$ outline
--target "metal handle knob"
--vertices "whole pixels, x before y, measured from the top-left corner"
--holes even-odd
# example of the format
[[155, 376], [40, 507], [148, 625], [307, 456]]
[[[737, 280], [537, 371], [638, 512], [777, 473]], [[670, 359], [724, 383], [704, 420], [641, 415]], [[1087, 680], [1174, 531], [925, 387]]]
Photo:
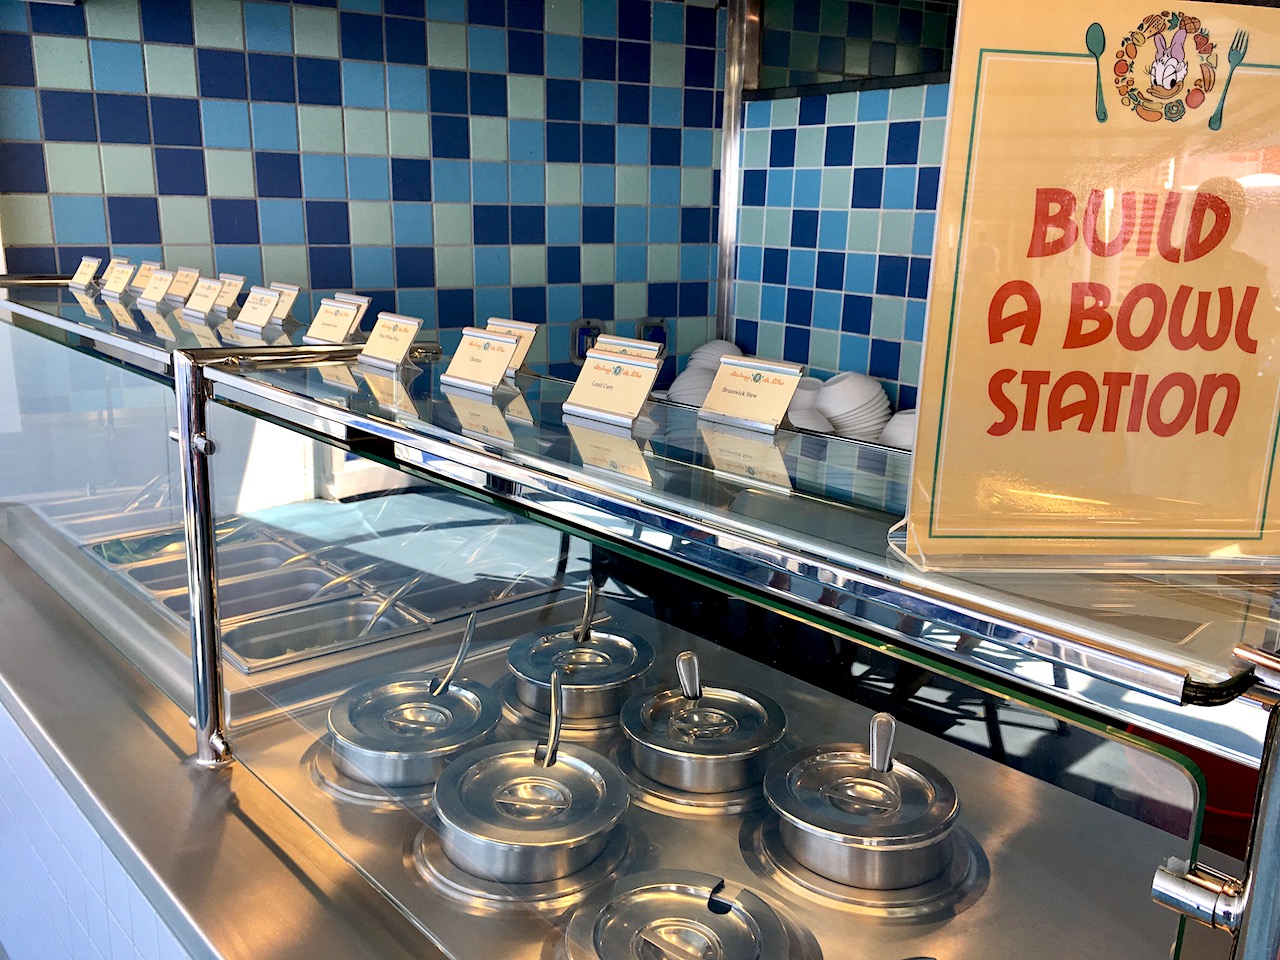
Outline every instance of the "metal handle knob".
[[473, 611], [469, 617], [458, 651], [453, 661], [443, 677], [435, 679], [429, 688], [432, 696], [440, 696], [447, 692], [452, 681], [460, 669], [468, 654], [474, 637], [476, 622], [476, 615]]
[[580, 642], [589, 640], [591, 635], [591, 625], [594, 615], [597, 602], [597, 588], [593, 577], [588, 578], [584, 601], [584, 610], [581, 621], [574, 634], [574, 638]]
[[873, 770], [880, 773], [888, 773], [892, 768], [892, 758], [896, 728], [896, 720], [891, 714], [883, 712], [874, 715], [870, 724], [869, 742], [870, 764]]
[[548, 740], [538, 744], [535, 750], [535, 761], [547, 769], [556, 763], [562, 723], [562, 690], [560, 672], [558, 669], [552, 672], [550, 678], [550, 719]]
[[683, 651], [676, 657], [676, 670], [683, 697], [691, 701], [697, 701], [702, 697], [703, 693], [700, 677], [700, 667], [697, 655], [691, 651]]

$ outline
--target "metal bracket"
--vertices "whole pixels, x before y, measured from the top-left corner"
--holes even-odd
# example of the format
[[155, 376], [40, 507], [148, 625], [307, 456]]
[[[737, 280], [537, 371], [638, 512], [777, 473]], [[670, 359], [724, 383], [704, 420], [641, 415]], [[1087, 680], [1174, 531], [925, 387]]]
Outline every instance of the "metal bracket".
[[1234, 935], [1239, 930], [1245, 901], [1244, 885], [1241, 881], [1206, 866], [1170, 858], [1165, 865], [1158, 867], [1152, 882], [1152, 897], [1154, 901], [1211, 928], [1224, 930]]

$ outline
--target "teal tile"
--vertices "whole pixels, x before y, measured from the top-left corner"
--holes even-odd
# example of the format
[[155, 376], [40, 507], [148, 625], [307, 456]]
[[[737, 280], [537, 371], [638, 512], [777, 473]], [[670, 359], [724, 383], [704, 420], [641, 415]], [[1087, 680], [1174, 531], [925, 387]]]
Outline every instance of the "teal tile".
[[946, 128], [946, 118], [940, 118], [922, 120], [919, 150], [919, 164], [924, 165], [936, 165], [942, 162]]
[[88, 36], [92, 38], [131, 40], [141, 39], [139, 0], [96, 0], [84, 7]]
[[675, 341], [677, 354], [685, 355], [715, 338], [715, 329], [714, 318], [696, 317], [681, 317], [671, 321], [675, 326]]
[[759, 319], [761, 284], [751, 281], [738, 281], [736, 285], [736, 293], [734, 307], [734, 315], [746, 319]]
[[113, 195], [155, 195], [156, 189], [151, 147], [139, 145], [103, 144], [100, 148], [101, 168], [105, 193]]
[[204, 276], [216, 276], [214, 257], [212, 247], [200, 245], [185, 245], [167, 244], [162, 248], [161, 261], [166, 264], [178, 264], [196, 269]]
[[593, 283], [612, 283], [615, 278], [615, 247], [611, 244], [586, 244], [581, 247], [581, 274], [584, 282]]
[[430, 158], [430, 131], [429, 116], [425, 114], [393, 111], [388, 114], [389, 145], [390, 155], [397, 157]]
[[880, 253], [899, 254], [911, 254], [912, 238], [914, 223], [914, 214], [906, 211], [884, 211], [881, 216], [880, 236], [878, 249]]
[[295, 53], [300, 56], [325, 57], [338, 57], [340, 53], [338, 15], [335, 10], [319, 9], [293, 5], [293, 32]]
[[768, 359], [782, 359], [782, 350], [784, 326], [781, 322], [763, 321], [758, 324], [757, 347], [756, 355]]
[[513, 286], [544, 285], [546, 281], [546, 247], [541, 245], [520, 245], [511, 247], [511, 274]]
[[382, 110], [344, 109], [344, 121], [346, 150], [347, 154], [388, 156], [387, 112]]
[[858, 93], [855, 91], [828, 95], [827, 103], [826, 121], [828, 125], [850, 124], [856, 122], [857, 114]]
[[738, 242], [745, 245], [760, 246], [764, 245], [764, 208], [758, 207], [741, 207], [739, 217], [739, 231]]
[[767, 129], [746, 129], [743, 134], [743, 148], [741, 164], [742, 168], [768, 168], [769, 162], [771, 131]]
[[682, 46], [663, 43], [653, 43], [651, 47], [651, 81], [654, 86], [684, 87], [685, 50]]
[[145, 44], [144, 49], [145, 53], [147, 89], [150, 94], [157, 95], [196, 97], [197, 89], [194, 48], [167, 44]]
[[299, 105], [297, 109], [298, 115], [298, 129], [300, 150], [305, 153], [339, 153], [343, 151], [344, 138], [343, 113], [341, 107], [331, 106]]
[[191, 244], [212, 245], [209, 206], [205, 197], [162, 196], [158, 199], [162, 236], [167, 244]]
[[899, 374], [898, 379], [900, 383], [911, 386], [919, 386], [923, 344], [909, 341], [903, 341], [901, 348]]
[[765, 217], [763, 242], [765, 246], [780, 247], [789, 247], [791, 235], [791, 210], [787, 208], [765, 208]]
[[542, 77], [512, 76], [507, 77], [508, 89], [508, 117], [520, 119], [545, 119], [546, 112], [545, 103], [545, 83]]
[[925, 86], [897, 87], [890, 92], [890, 101], [889, 120], [917, 119], [923, 116], [925, 93]]
[[437, 288], [466, 288], [474, 286], [474, 267], [473, 250], [472, 246], [458, 247], [449, 247], [435, 246], [435, 257]]
[[879, 248], [880, 211], [864, 210], [852, 210], [849, 216], [848, 239], [847, 249], [851, 251], [864, 252], [877, 252]]
[[[274, 282], [291, 283], [307, 289], [311, 286], [309, 275], [307, 248], [302, 245], [269, 245], [262, 245], [264, 279], [269, 283]], [[309, 320], [308, 312], [303, 305], [294, 307], [294, 315], [305, 322]]]
[[465, 25], [443, 23], [432, 21], [427, 26], [427, 58], [429, 67], [467, 69], [467, 31]]
[[865, 122], [857, 126], [854, 140], [853, 163], [855, 167], [870, 166], [884, 166], [886, 162], [887, 150], [888, 124], [884, 122]]
[[88, 143], [62, 143], [50, 142], [45, 144], [45, 150], [49, 192], [53, 194], [103, 194], [102, 173], [97, 145]]
[[549, 0], [545, 5], [545, 27], [547, 33], [565, 34], [579, 37], [582, 33], [582, 0]]
[[546, 166], [546, 199], [548, 204], [580, 204], [582, 200], [581, 167], [575, 164], [549, 163]]
[[505, 119], [497, 117], [486, 117], [473, 116], [470, 118], [471, 156], [472, 160], [489, 161], [504, 161], [508, 159], [508, 125]]
[[648, 315], [648, 293], [647, 284], [642, 282], [618, 283], [614, 286], [615, 299], [615, 316], [620, 317], [642, 318]]
[[195, 39], [198, 46], [237, 49], [243, 49], [245, 45], [242, 14], [239, 4], [230, 4], [225, 0], [192, 0]]
[[795, 164], [796, 168], [805, 167], [810, 168], [824, 166], [826, 128], [822, 126], [800, 127], [797, 131], [795, 157]]
[[214, 197], [239, 198], [255, 197], [255, 185], [252, 155], [251, 151], [205, 149], [206, 176], [209, 196]]
[[40, 87], [81, 90], [92, 90], [87, 40], [77, 38], [36, 35], [32, 39], [37, 82]]
[[0, 223], [4, 224], [4, 238], [7, 245], [48, 245], [53, 243], [53, 229], [49, 195], [0, 194]]
[[838, 168], [832, 167], [823, 169], [820, 202], [822, 209], [846, 209], [850, 206], [852, 191], [852, 170], [848, 168]]
[[380, 201], [351, 201], [349, 205], [349, 220], [350, 238], [353, 245], [366, 245], [381, 246], [393, 244], [392, 233], [391, 208], [387, 203]]
[[640, 167], [620, 166], [615, 169], [615, 195], [616, 203], [622, 205], [643, 205], [648, 203], [648, 167]]
[[774, 101], [772, 113], [772, 128], [778, 128], [798, 126], [799, 99], [795, 98]]
[[674, 244], [651, 244], [648, 249], [648, 278], [649, 283], [678, 281], [679, 277], [679, 246]]
[[822, 329], [812, 329], [810, 335], [810, 349], [808, 362], [810, 366], [825, 370], [833, 370], [838, 367], [839, 345], [840, 332], [836, 330]]
[[[456, 203], [435, 203], [433, 210], [433, 222], [435, 242], [439, 245], [470, 245], [472, 241], [472, 210], [470, 204]], [[437, 275], [441, 272], [437, 261]]]
[[893, 340], [900, 340], [904, 337], [906, 301], [903, 297], [877, 296], [873, 299], [872, 312], [871, 334], [874, 338]]
[[697, 169], [684, 169], [681, 173], [681, 204], [685, 206], [711, 206], [717, 201], [714, 192], [714, 177], [712, 169]]

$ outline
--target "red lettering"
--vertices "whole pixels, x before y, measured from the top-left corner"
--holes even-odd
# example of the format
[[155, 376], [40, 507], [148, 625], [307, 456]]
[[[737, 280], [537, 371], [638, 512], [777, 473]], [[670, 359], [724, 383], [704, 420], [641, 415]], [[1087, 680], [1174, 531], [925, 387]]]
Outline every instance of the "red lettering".
[[1101, 257], [1110, 257], [1119, 254], [1129, 242], [1135, 230], [1135, 194], [1131, 192], [1122, 192], [1119, 216], [1120, 223], [1116, 236], [1109, 241], [1103, 241], [1098, 234], [1098, 215], [1106, 194], [1100, 190], [1092, 190], [1088, 200], [1081, 228], [1081, 232], [1093, 255]]
[[1158, 199], [1156, 195], [1148, 193], [1142, 195], [1142, 208], [1138, 223], [1135, 256], [1142, 258], [1149, 257], [1152, 237], [1154, 232]]
[[[993, 344], [1002, 342], [1007, 334], [1018, 328], [1023, 328], [1018, 340], [1025, 345], [1033, 344], [1037, 333], [1041, 316], [1041, 302], [1036, 288], [1026, 280], [1012, 280], [1003, 284], [996, 292], [989, 306], [988, 315], [989, 342]], [[1011, 313], [1005, 314], [1008, 301], [1014, 297], [1021, 297], [1025, 308]]]
[[[1152, 392], [1150, 402], [1147, 408], [1147, 426], [1158, 437], [1170, 437], [1181, 431], [1189, 420], [1196, 405], [1196, 384], [1188, 373], [1176, 372], [1163, 377]], [[1163, 418], [1163, 403], [1174, 389], [1180, 389], [1182, 393], [1182, 400], [1173, 418], [1169, 421]]]
[[1239, 379], [1231, 374], [1207, 374], [1202, 381], [1196, 409], [1196, 434], [1208, 431], [1212, 405], [1218, 390], [1224, 390], [1226, 394], [1223, 401], [1223, 407], [1213, 431], [1220, 436], [1225, 436], [1233, 419], [1239, 404], [1241, 388]]
[[[1246, 287], [1239, 313], [1235, 319], [1235, 342], [1242, 351], [1249, 354], [1257, 354], [1258, 342], [1250, 336], [1249, 325], [1259, 292], [1259, 287], [1250, 285]], [[1232, 287], [1220, 287], [1219, 293], [1221, 308], [1227, 316], [1231, 314]]]
[[[1076, 349], [1097, 344], [1108, 337], [1114, 324], [1107, 310], [1111, 297], [1109, 289], [1105, 284], [1089, 282], [1075, 282], [1071, 288], [1071, 301], [1067, 330], [1063, 344], [1064, 349]], [[1086, 332], [1083, 321], [1093, 321], [1093, 327]], [[1093, 300], [1092, 304], [1086, 304], [1086, 298]]]
[[1050, 373], [1046, 370], [1026, 370], [1021, 377], [1021, 381], [1026, 388], [1026, 401], [1023, 413], [1022, 430], [1027, 431], [1034, 430], [1038, 414], [1039, 401], [1042, 388], [1050, 381]]
[[1197, 348], [1212, 352], [1225, 344], [1231, 333], [1230, 288], [1226, 288], [1228, 297], [1224, 303], [1220, 298], [1219, 322], [1211, 335], [1208, 329], [1209, 304], [1212, 298], [1212, 291], [1198, 291], [1196, 314], [1190, 332], [1184, 332], [1183, 321], [1191, 289], [1185, 285], [1178, 287], [1169, 315], [1169, 339], [1174, 348], [1183, 351]]
[[[1073, 218], [1077, 202], [1076, 196], [1071, 191], [1060, 188], [1038, 188], [1036, 192], [1035, 211], [1031, 238], [1028, 249], [1027, 258], [1034, 258], [1050, 256], [1063, 252], [1071, 247], [1077, 239], [1078, 229]], [[1050, 231], [1057, 231], [1058, 235], [1050, 239]]]
[[1132, 374], [1127, 372], [1109, 371], [1103, 374], [1102, 380], [1106, 393], [1103, 421], [1103, 432], [1111, 433], [1116, 431], [1120, 403], [1122, 398], [1124, 389], [1132, 380]]
[[1180, 204], [1181, 194], [1171, 192], [1167, 196], [1160, 222], [1157, 238], [1157, 247], [1160, 254], [1167, 261], [1177, 263], [1181, 258], [1181, 249], [1172, 246], [1172, 231]]
[[[1232, 217], [1232, 213], [1229, 204], [1219, 196], [1209, 193], [1197, 193], [1190, 216], [1184, 251], [1184, 263], [1196, 260], [1212, 251], [1225, 237], [1229, 229]], [[1213, 223], [1207, 234], [1202, 232], [1206, 213], [1213, 213]]]
[[1145, 374], [1139, 374], [1134, 377], [1134, 388], [1130, 403], [1129, 414], [1126, 427], [1126, 432], [1135, 433], [1141, 429], [1143, 408], [1146, 398], [1149, 376]]
[[[1050, 432], [1062, 429], [1066, 421], [1079, 416], [1078, 431], [1087, 433], [1092, 431], [1096, 419], [1099, 401], [1099, 394], [1096, 380], [1085, 371], [1073, 370], [1062, 375], [1054, 384], [1050, 392], [1048, 403], [1048, 424]], [[1080, 398], [1069, 403], [1065, 401], [1065, 395], [1071, 388], [1078, 388], [1084, 394]]]
[[[1127, 294], [1117, 314], [1116, 323], [1117, 338], [1121, 345], [1129, 350], [1136, 351], [1149, 347], [1158, 337], [1164, 324], [1167, 305], [1165, 294], [1161, 288], [1151, 283], [1144, 283], [1136, 286]], [[1133, 330], [1133, 318], [1135, 312], [1144, 299], [1151, 302], [1152, 316], [1144, 333], [1139, 337]]]
[[988, 394], [991, 401], [1001, 413], [1001, 419], [992, 424], [986, 431], [993, 436], [1005, 436], [1016, 426], [1018, 418], [1017, 406], [1005, 395], [1004, 390], [1017, 376], [1017, 371], [1012, 369], [1002, 369], [993, 374], [988, 384]]

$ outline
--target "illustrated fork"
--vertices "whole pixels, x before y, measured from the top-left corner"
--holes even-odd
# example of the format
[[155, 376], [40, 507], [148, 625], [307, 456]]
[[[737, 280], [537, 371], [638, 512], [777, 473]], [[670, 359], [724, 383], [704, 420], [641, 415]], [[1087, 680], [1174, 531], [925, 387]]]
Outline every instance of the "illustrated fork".
[[1243, 60], [1247, 51], [1249, 35], [1246, 30], [1237, 30], [1228, 52], [1228, 59], [1229, 69], [1223, 85], [1222, 91], [1218, 105], [1209, 122], [1209, 128], [1216, 131], [1221, 127], [1223, 110], [1231, 79], [1235, 69]]

